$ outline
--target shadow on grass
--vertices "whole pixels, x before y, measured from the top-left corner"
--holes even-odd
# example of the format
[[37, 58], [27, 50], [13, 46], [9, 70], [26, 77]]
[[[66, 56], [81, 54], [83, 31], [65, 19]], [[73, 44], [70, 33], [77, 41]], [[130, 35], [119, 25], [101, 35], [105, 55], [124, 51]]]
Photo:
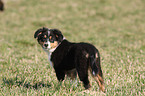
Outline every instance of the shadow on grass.
[[25, 82], [25, 79], [20, 80], [19, 81], [17, 77], [9, 79], [3, 78], [3, 84], [1, 85], [9, 87], [16, 86], [21, 87], [21, 86], [25, 88], [29, 88], [36, 89], [36, 90], [40, 88], [44, 88], [44, 87], [48, 88], [52, 85], [48, 84], [45, 84], [43, 81], [41, 82], [36, 83], [32, 85], [32, 84], [29, 83], [31, 82]]

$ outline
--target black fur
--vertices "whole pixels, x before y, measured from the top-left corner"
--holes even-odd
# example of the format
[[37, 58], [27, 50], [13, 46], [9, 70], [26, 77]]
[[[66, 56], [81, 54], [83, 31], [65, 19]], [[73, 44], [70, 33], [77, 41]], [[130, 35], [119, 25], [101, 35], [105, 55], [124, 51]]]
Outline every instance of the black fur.
[[52, 31], [53, 33], [57, 38], [56, 37], [57, 41], [61, 42], [63, 40], [63, 36], [60, 30], [56, 29], [50, 29], [51, 33]]
[[49, 29], [44, 27], [39, 29], [35, 32], [34, 37], [34, 38], [38, 37], [38, 35], [41, 31], [43, 33], [48, 31]]
[[[70, 72], [67, 71], [73, 70], [75, 69], [77, 73], [81, 81], [83, 82], [85, 89], [89, 89], [90, 87], [90, 83], [88, 77], [88, 70], [90, 70], [92, 75], [97, 82], [101, 90], [104, 92], [105, 90], [103, 76], [100, 63], [100, 56], [99, 52], [92, 44], [86, 43], [80, 42], [82, 43], [74, 43], [67, 41], [69, 40], [63, 39], [63, 36], [60, 30], [56, 29], [52, 29], [42, 28], [44, 29], [39, 29], [35, 32], [34, 37], [34, 38], [38, 38], [38, 43], [42, 39], [43, 35], [48, 35], [47, 33], [53, 34], [53, 35], [56, 39], [54, 40], [58, 41], [58, 45], [54, 51], [53, 51], [51, 55], [50, 60], [53, 64], [53, 66], [55, 70], [57, 78], [59, 81], [63, 81], [66, 74]], [[39, 35], [41, 31], [42, 33], [41, 35]], [[50, 30], [49, 31], [49, 32], [46, 31]]]
[[[56, 72], [56, 75], [59, 81], [60, 81], [64, 80], [65, 72], [65, 71], [74, 69], [75, 67], [76, 69], [79, 77], [81, 81], [83, 81], [85, 87], [86, 85], [86, 89], [88, 89], [90, 85], [89, 86], [88, 74], [88, 70], [90, 66], [92, 70], [92, 74], [93, 72], [96, 73], [92, 75], [94, 75], [98, 74], [98, 71], [100, 71], [102, 77], [102, 72], [100, 68], [100, 58], [98, 50], [92, 45], [87, 43], [72, 43], [66, 40], [63, 40], [61, 43], [53, 53], [52, 52], [51, 60], [54, 64], [54, 68]], [[98, 57], [98, 58], [95, 57], [97, 53]], [[87, 56], [88, 54], [88, 58]]]

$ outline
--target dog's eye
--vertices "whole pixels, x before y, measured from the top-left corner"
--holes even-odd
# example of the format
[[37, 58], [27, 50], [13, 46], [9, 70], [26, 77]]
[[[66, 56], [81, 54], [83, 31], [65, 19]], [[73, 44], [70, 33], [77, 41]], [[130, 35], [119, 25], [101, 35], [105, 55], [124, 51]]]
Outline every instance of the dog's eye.
[[40, 40], [43, 42], [46, 40], [42, 39]]
[[52, 37], [52, 36], [50, 36], [49, 38], [51, 41]]
[[52, 37], [51, 35], [49, 38], [50, 42], [54, 42], [53, 38]]
[[43, 42], [46, 41], [46, 38], [41, 38], [42, 43]]

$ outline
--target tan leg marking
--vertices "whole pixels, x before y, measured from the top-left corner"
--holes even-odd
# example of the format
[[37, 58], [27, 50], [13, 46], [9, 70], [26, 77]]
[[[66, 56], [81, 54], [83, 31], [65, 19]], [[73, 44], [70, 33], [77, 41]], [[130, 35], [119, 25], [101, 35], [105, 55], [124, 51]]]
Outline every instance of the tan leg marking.
[[98, 84], [101, 91], [105, 92], [105, 90], [104, 81], [102, 77], [97, 74], [97, 76], [93, 76], [93, 77], [95, 80], [95, 82], [96, 80]]
[[95, 76], [92, 74], [92, 69], [90, 67], [89, 69], [92, 76], [95, 80], [99, 86], [100, 90], [104, 92], [105, 92], [105, 87], [103, 78], [98, 74]]

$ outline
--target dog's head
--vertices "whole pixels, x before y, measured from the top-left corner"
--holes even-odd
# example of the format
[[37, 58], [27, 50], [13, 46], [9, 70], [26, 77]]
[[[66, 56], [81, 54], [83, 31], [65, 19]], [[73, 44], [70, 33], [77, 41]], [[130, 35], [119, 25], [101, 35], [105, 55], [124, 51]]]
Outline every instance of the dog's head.
[[49, 51], [50, 50], [55, 49], [58, 45], [58, 44], [62, 42], [63, 38], [63, 36], [61, 32], [62, 31], [60, 31], [57, 29], [49, 29], [44, 27], [39, 29], [35, 32], [34, 37], [35, 38], [36, 38], [38, 42], [42, 47], [44, 49]]

